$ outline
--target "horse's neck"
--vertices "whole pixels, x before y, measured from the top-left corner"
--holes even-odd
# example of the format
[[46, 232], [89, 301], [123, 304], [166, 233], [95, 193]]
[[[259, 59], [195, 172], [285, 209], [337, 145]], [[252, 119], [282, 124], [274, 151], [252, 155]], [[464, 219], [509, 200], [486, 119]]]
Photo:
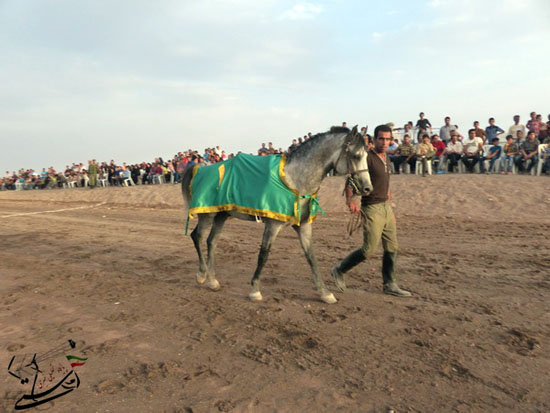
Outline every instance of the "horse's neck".
[[341, 151], [345, 135], [330, 135], [317, 138], [318, 141], [312, 143], [306, 147], [298, 147], [295, 153], [290, 155], [289, 159], [285, 167], [285, 174], [286, 180], [290, 187], [300, 193], [300, 195], [312, 194], [318, 191], [322, 181], [326, 176], [328, 171], [336, 162]]

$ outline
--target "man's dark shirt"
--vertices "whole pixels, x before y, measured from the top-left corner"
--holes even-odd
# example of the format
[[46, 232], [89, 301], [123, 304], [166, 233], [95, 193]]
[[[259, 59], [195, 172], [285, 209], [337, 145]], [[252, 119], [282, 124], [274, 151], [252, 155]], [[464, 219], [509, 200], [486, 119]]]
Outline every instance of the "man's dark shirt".
[[425, 130], [432, 126], [428, 119], [424, 118], [425, 119], [419, 119], [415, 125], [421, 129]]
[[388, 195], [390, 175], [390, 169], [391, 167], [389, 158], [386, 154], [386, 166], [384, 163], [372, 148], [368, 153], [367, 161], [368, 165], [371, 182], [373, 186], [373, 190], [368, 196], [363, 196], [361, 204], [364, 206], [373, 204], [382, 203], [388, 200]]

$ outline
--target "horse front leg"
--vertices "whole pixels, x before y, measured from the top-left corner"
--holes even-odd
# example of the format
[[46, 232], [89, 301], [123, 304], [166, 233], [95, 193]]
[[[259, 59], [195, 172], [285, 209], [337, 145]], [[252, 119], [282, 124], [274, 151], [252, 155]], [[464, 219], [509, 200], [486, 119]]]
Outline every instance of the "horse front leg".
[[262, 242], [259, 255], [258, 256], [258, 263], [251, 282], [252, 289], [248, 297], [253, 301], [261, 301], [263, 298], [260, 289], [260, 284], [259, 280], [261, 272], [268, 258], [270, 249], [276, 237], [281, 229], [285, 224], [284, 222], [266, 219]]
[[319, 274], [317, 260], [314, 253], [312, 242], [312, 225], [309, 223], [305, 223], [300, 226], [293, 226], [299, 237], [301, 245], [312, 271], [314, 284], [321, 296], [321, 300], [329, 304], [337, 303], [337, 301], [332, 292], [327, 289], [324, 283], [322, 276]]
[[220, 289], [220, 285], [215, 276], [215, 262], [214, 255], [218, 240], [224, 225], [229, 215], [225, 212], [221, 212], [215, 216], [211, 231], [208, 237], [207, 242], [208, 253], [207, 262], [207, 286], [212, 290], [216, 291]]

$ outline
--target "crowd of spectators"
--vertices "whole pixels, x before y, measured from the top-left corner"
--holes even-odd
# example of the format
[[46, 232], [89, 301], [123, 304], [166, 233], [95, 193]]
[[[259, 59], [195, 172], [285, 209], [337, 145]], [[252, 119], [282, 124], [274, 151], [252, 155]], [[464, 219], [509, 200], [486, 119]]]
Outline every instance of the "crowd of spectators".
[[202, 154], [197, 151], [189, 150], [175, 154], [172, 159], [165, 161], [161, 157], [155, 158], [153, 162], [144, 162], [133, 164], [117, 163], [113, 160], [101, 162], [96, 161], [95, 159], [88, 161], [88, 165], [73, 163], [71, 166], [67, 165], [63, 171], [56, 171], [54, 167], [44, 168], [39, 172], [32, 169], [22, 169], [16, 172], [6, 171], [5, 175], [0, 178], [0, 189], [14, 190], [19, 189], [47, 189], [74, 187], [87, 187], [94, 188], [98, 186], [124, 186], [169, 183], [178, 183], [181, 175], [188, 166], [199, 164], [210, 164], [222, 161], [233, 156], [233, 154], [228, 155], [218, 146], [214, 148], [206, 148]]
[[401, 128], [394, 128], [392, 123], [387, 124], [394, 130], [393, 142], [387, 151], [396, 174], [400, 173], [402, 165], [407, 165], [413, 174], [417, 165], [422, 168], [422, 174], [426, 175], [433, 169], [440, 174], [458, 172], [461, 168], [470, 173], [474, 173], [477, 169], [481, 173], [499, 172], [503, 174], [512, 174], [516, 169], [518, 173], [530, 173], [540, 167], [540, 173], [550, 173], [550, 114], [546, 123], [540, 114], [532, 112], [529, 120], [524, 126], [520, 121], [520, 115], [513, 116], [513, 123], [506, 131], [497, 125], [494, 118], [489, 118], [487, 127], [481, 128], [479, 121], [473, 121], [473, 127], [467, 131], [465, 136], [461, 133], [458, 126], [451, 123], [451, 117], [445, 117], [443, 126], [434, 129], [429, 121], [421, 112], [415, 126], [411, 120]]
[[[495, 124], [495, 118], [488, 119], [488, 126], [482, 128], [477, 120], [473, 125], [464, 136], [457, 125], [451, 123], [451, 117], [445, 117], [443, 126], [435, 129], [422, 112], [415, 125], [411, 120], [401, 128], [395, 128], [393, 123], [387, 123], [393, 130], [393, 140], [387, 152], [397, 175], [406, 169], [415, 174], [418, 163], [424, 176], [433, 170], [439, 174], [458, 172], [461, 168], [470, 173], [474, 173], [476, 169], [481, 173], [498, 172], [511, 175], [515, 169], [519, 173], [529, 173], [541, 163], [542, 173], [550, 174], [550, 114], [546, 123], [540, 114], [532, 112], [526, 125], [521, 124], [519, 114], [513, 117], [513, 123], [506, 131]], [[150, 162], [131, 164], [90, 160], [87, 165], [75, 163], [58, 172], [52, 167], [44, 168], [39, 172], [32, 169], [22, 169], [11, 174], [8, 170], [0, 180], [0, 190], [78, 187], [119, 186], [178, 183], [185, 168], [198, 164], [211, 164], [223, 161], [234, 156], [217, 147], [206, 148], [202, 154], [191, 149], [175, 154], [168, 162], [159, 157]], [[260, 156], [284, 153], [282, 148], [275, 149], [272, 142], [262, 144], [256, 153]], [[313, 136], [309, 133], [293, 140], [287, 151], [291, 151]], [[367, 145], [372, 146], [372, 139], [364, 126], [361, 131]], [[341, 125], [347, 127], [346, 121]]]

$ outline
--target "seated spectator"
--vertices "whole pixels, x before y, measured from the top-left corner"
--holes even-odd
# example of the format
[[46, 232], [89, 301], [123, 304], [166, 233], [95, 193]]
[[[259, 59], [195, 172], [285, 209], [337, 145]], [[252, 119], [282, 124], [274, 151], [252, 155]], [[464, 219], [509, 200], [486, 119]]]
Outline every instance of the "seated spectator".
[[550, 174], [550, 144], [547, 143], [543, 150], [542, 155], [542, 171], [543, 175], [545, 173]]
[[[506, 137], [506, 144], [504, 145], [503, 152], [500, 163], [500, 172], [503, 176], [506, 172], [508, 175], [512, 175], [512, 170], [516, 157], [519, 153], [519, 149], [517, 143], [514, 142], [514, 138], [511, 134]], [[508, 166], [505, 165], [508, 164]]]
[[394, 159], [394, 165], [395, 173], [398, 174], [400, 173], [400, 165], [404, 162], [409, 164], [411, 173], [415, 173], [416, 161], [415, 150], [414, 146], [411, 142], [411, 138], [408, 134], [404, 134], [403, 143], [398, 147], [396, 155]]
[[435, 148], [433, 146], [430, 141], [430, 138], [428, 134], [424, 134], [422, 137], [422, 142], [418, 146], [416, 154], [417, 158], [417, 161], [421, 161], [422, 171], [422, 176], [426, 176], [428, 173], [428, 162], [432, 162], [431, 161], [436, 152]]
[[458, 134], [453, 131], [451, 133], [451, 139], [445, 151], [445, 156], [447, 160], [448, 172], [453, 173], [458, 166], [460, 160], [463, 154], [463, 147], [462, 143], [458, 139]]
[[397, 157], [397, 153], [398, 145], [394, 138], [393, 137], [389, 138], [391, 139], [390, 144], [386, 152], [389, 156], [390, 162], [394, 162], [395, 158]]
[[500, 158], [502, 149], [499, 144], [499, 140], [496, 136], [492, 140], [492, 145], [489, 149], [487, 154], [485, 156], [485, 160], [489, 160], [489, 168], [487, 169], [487, 173], [488, 173], [493, 169], [494, 165], [498, 160]]
[[445, 143], [441, 140], [440, 140], [438, 134], [434, 134], [431, 139], [431, 143], [435, 150], [436, 151], [432, 161], [433, 163], [437, 162], [438, 168], [438, 173], [444, 173], [443, 168], [443, 164], [444, 152], [446, 148], [446, 147]]
[[534, 130], [528, 133], [527, 139], [521, 144], [520, 148], [519, 155], [516, 156], [515, 160], [518, 171], [522, 173], [526, 171], [530, 173], [532, 168], [536, 166], [538, 159], [538, 151], [539, 141], [536, 139]]
[[[463, 145], [463, 155], [462, 160], [468, 172], [473, 173], [475, 165], [481, 160], [481, 156], [483, 145], [483, 140], [475, 135], [475, 129], [470, 129], [468, 132], [468, 137], [464, 140]], [[480, 166], [480, 172], [484, 171]]]

